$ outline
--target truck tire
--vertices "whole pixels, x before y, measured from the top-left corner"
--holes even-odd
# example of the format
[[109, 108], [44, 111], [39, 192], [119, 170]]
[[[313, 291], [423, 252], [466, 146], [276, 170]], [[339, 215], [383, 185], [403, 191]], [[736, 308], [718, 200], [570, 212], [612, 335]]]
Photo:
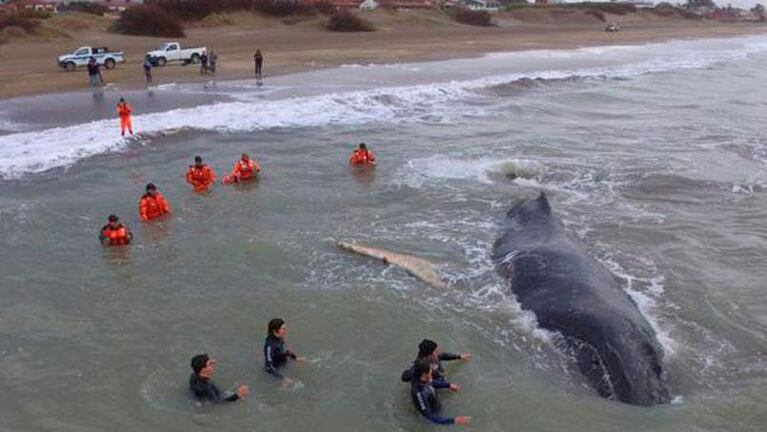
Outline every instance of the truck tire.
[[65, 70], [69, 72], [71, 72], [75, 70], [76, 68], [77, 67], [75, 63], [71, 61], [69, 61], [65, 63]]
[[159, 66], [161, 67], [166, 65], [167, 63], [167, 59], [164, 57], [160, 57], [158, 58], [157, 59], [157, 66]]
[[200, 63], [201, 59], [200, 60], [200, 55], [196, 53], [193, 53], [191, 57], [191, 61], [193, 64], [197, 64]]
[[116, 65], [116, 61], [114, 59], [108, 58], [110, 59], [106, 59], [104, 64], [106, 68], [107, 69], [114, 69]]

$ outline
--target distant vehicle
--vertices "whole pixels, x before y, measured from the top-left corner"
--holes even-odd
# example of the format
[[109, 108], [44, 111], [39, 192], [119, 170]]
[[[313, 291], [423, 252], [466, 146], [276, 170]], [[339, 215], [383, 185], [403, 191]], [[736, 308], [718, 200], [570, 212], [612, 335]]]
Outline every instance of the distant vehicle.
[[607, 32], [619, 32], [620, 30], [620, 26], [616, 23], [611, 23], [607, 25], [604, 30]]
[[124, 52], [112, 52], [106, 47], [94, 47], [86, 46], [79, 48], [72, 53], [63, 55], [58, 57], [58, 66], [68, 71], [73, 71], [78, 67], [87, 65], [91, 57], [95, 58], [96, 62], [100, 65], [102, 65], [108, 69], [112, 69], [116, 67], [117, 63], [125, 63]]
[[150, 57], [150, 61], [157, 66], [164, 66], [169, 62], [179, 61], [185, 64], [192, 63], [199, 63], [202, 55], [208, 49], [205, 47], [183, 49], [179, 43], [175, 42], [166, 42], [161, 44], [157, 50], [147, 52], [146, 55]]

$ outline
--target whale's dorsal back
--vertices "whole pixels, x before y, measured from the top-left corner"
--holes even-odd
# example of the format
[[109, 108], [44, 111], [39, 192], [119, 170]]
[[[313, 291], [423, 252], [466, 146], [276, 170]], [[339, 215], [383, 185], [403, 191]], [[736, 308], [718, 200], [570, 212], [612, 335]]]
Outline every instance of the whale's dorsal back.
[[547, 216], [551, 216], [551, 208], [546, 195], [543, 190], [536, 199], [527, 199], [514, 205], [507, 213], [508, 218], [515, 218], [522, 222], [530, 219], [539, 217], [543, 215]]

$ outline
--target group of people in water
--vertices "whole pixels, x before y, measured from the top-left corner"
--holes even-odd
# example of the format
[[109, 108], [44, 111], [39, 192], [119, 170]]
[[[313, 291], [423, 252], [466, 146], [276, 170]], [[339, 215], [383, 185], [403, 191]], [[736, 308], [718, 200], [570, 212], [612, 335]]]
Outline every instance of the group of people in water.
[[[423, 339], [418, 346], [418, 352], [412, 365], [401, 373], [401, 381], [410, 384], [410, 391], [412, 402], [418, 412], [433, 423], [467, 425], [472, 418], [466, 416], [446, 417], [441, 415], [441, 405], [436, 390], [447, 389], [454, 392], [460, 391], [460, 385], [448, 382], [442, 362], [456, 360], [467, 362], [472, 358], [471, 353], [454, 354], [441, 351], [437, 343], [429, 339]], [[192, 372], [189, 379], [189, 392], [199, 402], [221, 403], [236, 401], [247, 397], [250, 391], [248, 385], [239, 385], [230, 391], [222, 392], [211, 379], [218, 363], [207, 354], [196, 354], [190, 361]], [[287, 326], [282, 318], [275, 318], [269, 321], [263, 349], [264, 363], [264, 371], [281, 380], [284, 387], [290, 385], [295, 381], [277, 371], [291, 361], [306, 362], [307, 358], [299, 356], [286, 345]]]
[[[447, 389], [456, 392], [461, 390], [458, 385], [447, 381], [442, 362], [455, 360], [470, 361], [471, 354], [454, 354], [441, 352], [436, 342], [425, 338], [418, 346], [418, 353], [412, 365], [402, 373], [401, 380], [410, 384], [411, 399], [417, 411], [432, 422], [440, 424], [468, 424], [471, 418], [464, 416], [448, 417], [442, 416], [437, 390]], [[212, 380], [217, 364], [208, 354], [198, 354], [192, 358], [190, 364], [192, 371], [189, 380], [189, 390], [197, 401], [215, 403], [230, 402], [245, 398], [249, 393], [248, 385], [240, 385], [230, 391], [222, 392]], [[286, 344], [285, 339], [287, 331], [286, 322], [278, 317], [269, 321], [263, 349], [265, 371], [281, 380], [284, 386], [290, 386], [294, 381], [278, 371], [290, 361], [305, 362], [306, 358], [297, 356]], [[145, 189], [145, 193], [140, 199], [138, 209], [140, 219], [147, 223], [173, 213], [171, 207], [156, 185], [149, 183]], [[195, 156], [193, 165], [189, 166], [186, 175], [186, 182], [190, 184], [195, 192], [203, 193], [216, 183], [216, 174], [210, 166], [204, 163], [201, 156]], [[102, 244], [109, 246], [124, 246], [131, 243], [133, 235], [129, 228], [121, 223], [119, 217], [113, 214], [108, 216], [108, 222], [98, 234]], [[243, 153], [230, 174], [222, 179], [224, 184], [229, 184], [257, 180], [261, 169], [260, 165], [246, 153]], [[361, 142], [349, 158], [349, 165], [373, 167], [376, 163], [376, 155]], [[127, 130], [133, 135], [131, 116], [132, 109], [121, 97], [117, 107], [122, 135]]]

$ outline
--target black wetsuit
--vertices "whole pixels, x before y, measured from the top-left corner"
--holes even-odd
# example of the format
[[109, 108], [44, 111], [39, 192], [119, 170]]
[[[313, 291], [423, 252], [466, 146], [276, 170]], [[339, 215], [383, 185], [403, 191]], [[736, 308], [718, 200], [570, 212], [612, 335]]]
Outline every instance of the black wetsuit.
[[259, 54], [255, 54], [257, 55], [254, 55], [255, 65], [255, 73], [257, 77], [260, 77], [262, 73], [263, 60], [263, 56]]
[[[452, 361], [461, 359], [461, 355], [445, 352], [439, 354], [437, 362], [432, 364], [432, 377], [435, 382], [442, 381], [446, 381], [444, 369], [441, 363], [443, 361]], [[404, 382], [409, 382], [413, 381], [414, 370], [415, 364], [401, 374], [401, 380]], [[416, 359], [414, 363], [421, 359]]]
[[201, 377], [194, 373], [192, 373], [189, 380], [189, 389], [192, 394], [198, 401], [203, 402], [208, 401], [213, 403], [232, 402], [238, 400], [239, 396], [235, 393], [222, 395], [218, 387], [209, 379]]
[[265, 370], [269, 373], [280, 378], [285, 378], [276, 369], [287, 363], [288, 358], [296, 360], [296, 355], [286, 347], [285, 341], [273, 335], [270, 335], [266, 338], [264, 346]]
[[440, 416], [441, 405], [436, 394], [436, 389], [449, 388], [450, 384], [446, 381], [433, 381], [427, 384], [423, 383], [419, 380], [416, 380], [411, 383], [411, 394], [412, 400], [417, 410], [425, 417], [431, 421], [438, 424], [452, 424], [456, 422], [454, 418]]

